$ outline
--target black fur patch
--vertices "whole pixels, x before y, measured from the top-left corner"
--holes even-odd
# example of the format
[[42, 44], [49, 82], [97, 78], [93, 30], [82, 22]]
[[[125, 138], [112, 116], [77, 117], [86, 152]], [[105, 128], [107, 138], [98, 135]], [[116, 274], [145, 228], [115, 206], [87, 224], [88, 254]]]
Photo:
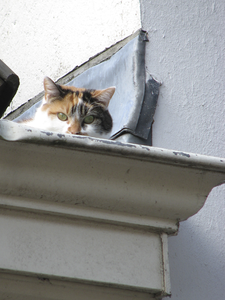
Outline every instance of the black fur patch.
[[88, 103], [92, 103], [94, 100], [93, 100], [91, 92], [93, 90], [87, 90], [83, 92], [83, 101]]
[[67, 94], [72, 93], [73, 93], [73, 91], [69, 89], [65, 89], [61, 87], [61, 86], [56, 84], [57, 87], [60, 93], [60, 95], [62, 98], [66, 96]]
[[100, 105], [98, 106], [94, 106], [89, 112], [89, 114], [94, 116], [96, 119], [96, 123], [98, 123], [98, 127], [97, 131], [102, 132], [100, 133], [106, 132], [106, 133], [111, 131], [113, 123], [112, 118], [108, 111], [109, 110], [104, 110]]

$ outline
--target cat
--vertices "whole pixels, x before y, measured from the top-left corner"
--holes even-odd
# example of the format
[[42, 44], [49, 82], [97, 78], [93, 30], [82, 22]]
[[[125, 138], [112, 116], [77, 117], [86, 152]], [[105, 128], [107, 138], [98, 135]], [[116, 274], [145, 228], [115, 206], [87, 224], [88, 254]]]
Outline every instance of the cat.
[[59, 85], [53, 82], [49, 77], [44, 77], [44, 89], [45, 95], [40, 106], [35, 113], [34, 117], [31, 119], [19, 121], [18, 122], [29, 126], [51, 131], [70, 134], [90, 136], [104, 138], [109, 138], [113, 123], [112, 118], [108, 110], [109, 103], [115, 91], [115, 87], [111, 87], [101, 90], [96, 90], [81, 88], [70, 86]]

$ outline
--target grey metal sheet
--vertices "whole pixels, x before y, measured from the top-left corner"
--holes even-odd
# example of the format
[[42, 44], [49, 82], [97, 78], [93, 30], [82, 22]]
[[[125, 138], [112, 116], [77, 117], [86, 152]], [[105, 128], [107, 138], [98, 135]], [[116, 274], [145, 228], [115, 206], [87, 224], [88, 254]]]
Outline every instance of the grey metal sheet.
[[91, 68], [67, 84], [79, 87], [96, 88], [105, 88], [111, 86], [116, 86], [116, 91], [109, 105], [109, 111], [113, 118], [113, 123], [112, 136], [114, 135], [123, 129], [129, 129], [131, 132], [135, 130], [140, 113], [145, 91], [145, 51], [144, 32], [141, 32], [141, 34], [132, 40], [108, 60], [96, 66]]
[[[121, 139], [126, 142], [145, 144], [151, 145], [151, 137], [149, 138], [158, 96], [159, 92], [159, 83], [149, 76], [146, 80], [145, 67], [145, 45], [147, 38], [146, 32], [140, 30], [140, 34], [129, 42], [120, 50], [107, 60], [95, 66], [90, 68], [66, 84], [69, 85], [94, 89], [103, 89], [112, 86], [116, 86], [116, 91], [109, 105], [109, 110], [113, 119], [113, 128], [111, 134], [111, 139]], [[14, 120], [15, 121], [22, 119], [30, 118], [35, 111], [36, 107], [41, 103], [37, 103], [19, 117]]]

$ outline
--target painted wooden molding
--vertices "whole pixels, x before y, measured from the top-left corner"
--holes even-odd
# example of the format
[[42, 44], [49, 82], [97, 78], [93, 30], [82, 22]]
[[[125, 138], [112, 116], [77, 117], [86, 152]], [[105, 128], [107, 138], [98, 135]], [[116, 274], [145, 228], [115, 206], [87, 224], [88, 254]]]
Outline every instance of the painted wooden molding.
[[[135, 294], [138, 299], [146, 299], [149, 294], [157, 298], [170, 294], [170, 285], [167, 240], [168, 235], [177, 234], [179, 222], [195, 214], [203, 205], [212, 188], [225, 182], [225, 159], [145, 146], [98, 139], [89, 137], [63, 135], [39, 130], [10, 122], [3, 119], [0, 123], [0, 147], [1, 151], [0, 162], [0, 228], [4, 228], [1, 233], [0, 254], [0, 267], [4, 282], [15, 276], [61, 281], [69, 285], [85, 285], [87, 289], [96, 287], [102, 291], [102, 296], [97, 299], [104, 299], [105, 288], [113, 289], [115, 299], [121, 293]], [[70, 299], [66, 291], [64, 299]], [[48, 296], [43, 294], [42, 299]]]

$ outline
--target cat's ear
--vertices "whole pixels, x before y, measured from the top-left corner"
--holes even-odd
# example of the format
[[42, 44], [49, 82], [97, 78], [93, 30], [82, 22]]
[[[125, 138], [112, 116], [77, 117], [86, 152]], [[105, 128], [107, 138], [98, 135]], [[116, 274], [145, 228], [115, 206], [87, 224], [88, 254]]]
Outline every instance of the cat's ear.
[[50, 102], [56, 99], [61, 97], [60, 91], [58, 86], [48, 77], [46, 77], [45, 76], [44, 81], [45, 98], [47, 102]]
[[116, 87], [110, 87], [108, 88], [107, 88], [103, 90], [98, 90], [94, 91], [94, 98], [95, 98], [104, 105], [105, 108], [107, 108], [112, 97], [115, 92]]

